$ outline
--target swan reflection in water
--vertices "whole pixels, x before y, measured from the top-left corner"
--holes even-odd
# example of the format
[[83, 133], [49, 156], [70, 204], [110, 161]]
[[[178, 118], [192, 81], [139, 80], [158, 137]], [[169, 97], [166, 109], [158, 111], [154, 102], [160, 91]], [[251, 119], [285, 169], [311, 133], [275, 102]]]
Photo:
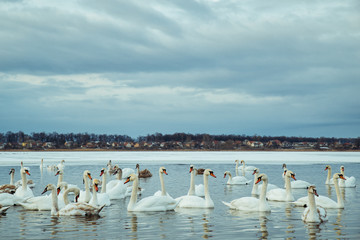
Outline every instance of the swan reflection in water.
[[343, 236], [342, 229], [345, 227], [341, 224], [342, 216], [342, 212], [345, 210], [343, 209], [338, 209], [338, 211], [336, 219], [336, 223], [332, 224], [334, 225], [334, 229], [337, 235], [339, 236]]

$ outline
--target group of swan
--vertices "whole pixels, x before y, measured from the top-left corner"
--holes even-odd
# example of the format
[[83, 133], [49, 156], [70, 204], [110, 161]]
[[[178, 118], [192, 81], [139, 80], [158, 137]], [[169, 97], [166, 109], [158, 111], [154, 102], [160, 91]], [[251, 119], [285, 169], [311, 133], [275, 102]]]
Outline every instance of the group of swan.
[[[355, 177], [351, 176], [352, 177], [345, 176], [345, 168], [344, 166], [340, 166], [340, 172], [344, 177], [347, 180], [345, 181], [342, 179], [339, 180], [339, 187], [344, 188], [351, 188], [356, 187], [356, 181]], [[325, 184], [330, 185], [334, 184], [334, 182], [333, 178], [331, 178], [332, 173], [332, 169], [330, 165], [327, 165], [325, 168], [325, 172], [326, 170], [328, 171], [327, 176], [325, 183]]]

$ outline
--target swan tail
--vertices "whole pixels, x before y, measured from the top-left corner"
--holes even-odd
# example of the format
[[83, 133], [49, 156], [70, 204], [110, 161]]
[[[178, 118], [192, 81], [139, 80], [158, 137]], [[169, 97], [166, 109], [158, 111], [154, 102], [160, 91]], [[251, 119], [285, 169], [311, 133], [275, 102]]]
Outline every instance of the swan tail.
[[234, 208], [230, 203], [222, 201], [222, 203], [232, 209], [234, 209]]
[[8, 207], [4, 207], [0, 208], [0, 214], [4, 214], [10, 207], [11, 206], [6, 206]]

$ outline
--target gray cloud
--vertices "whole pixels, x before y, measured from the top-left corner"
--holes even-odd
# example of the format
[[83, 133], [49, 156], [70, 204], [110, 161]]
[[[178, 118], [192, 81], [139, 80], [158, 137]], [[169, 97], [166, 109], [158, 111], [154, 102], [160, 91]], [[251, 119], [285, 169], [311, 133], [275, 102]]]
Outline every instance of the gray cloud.
[[360, 6], [356, 1], [338, 2], [292, 1], [282, 5], [275, 1], [160, 1], [64, 1], [61, 6], [50, 1], [1, 1], [0, 9], [0, 106], [6, 114], [0, 117], [0, 131], [31, 131], [98, 132], [128, 134], [134, 136], [156, 132], [225, 133], [271, 135], [357, 137], [360, 124], [359, 103], [360, 77], [359, 62], [360, 18], [358, 14]]

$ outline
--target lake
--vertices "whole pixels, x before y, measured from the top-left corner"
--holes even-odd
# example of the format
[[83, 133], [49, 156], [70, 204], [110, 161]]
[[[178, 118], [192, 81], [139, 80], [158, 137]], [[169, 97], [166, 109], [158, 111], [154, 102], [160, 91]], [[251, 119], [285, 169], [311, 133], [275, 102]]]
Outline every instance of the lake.
[[[48, 183], [57, 183], [55, 173], [46, 169], [46, 165], [58, 164], [63, 158], [65, 162], [64, 181], [83, 187], [82, 176], [83, 170], [90, 170], [94, 179], [99, 177], [100, 171], [110, 159], [122, 168], [134, 168], [137, 162], [142, 169], [147, 168], [152, 172], [153, 177], [140, 180], [140, 186], [145, 189], [140, 199], [151, 195], [160, 189], [158, 171], [160, 166], [166, 167], [168, 175], [164, 177], [167, 192], [174, 198], [187, 194], [190, 181], [189, 165], [193, 164], [198, 168], [210, 168], [218, 178], [209, 178], [210, 195], [215, 205], [215, 209], [205, 210], [179, 210], [167, 212], [133, 213], [127, 212], [128, 198], [112, 201], [112, 205], [103, 209], [100, 217], [80, 217], [70, 216], [52, 217], [49, 211], [26, 211], [20, 206], [11, 207], [0, 219], [1, 234], [3, 239], [48, 239], [57, 238], [100, 239], [190, 239], [194, 238], [231, 239], [235, 238], [254, 239], [360, 239], [360, 196], [359, 187], [342, 189], [341, 193], [345, 201], [345, 209], [328, 209], [329, 221], [319, 224], [307, 224], [300, 219], [304, 209], [282, 202], [269, 202], [272, 210], [270, 214], [247, 213], [231, 210], [220, 201], [230, 201], [237, 198], [251, 195], [252, 185], [227, 185], [223, 176], [227, 169], [235, 176], [235, 159], [245, 160], [246, 164], [258, 167], [261, 173], [267, 173], [270, 183], [283, 187], [282, 163], [286, 163], [288, 169], [296, 173], [296, 178], [315, 184], [319, 195], [328, 196], [336, 201], [335, 189], [324, 184], [327, 174], [325, 165], [330, 164], [334, 173], [339, 171], [341, 165], [345, 165], [345, 176], [353, 176], [360, 182], [360, 152], [354, 152], [0, 152], [0, 184], [9, 183], [9, 172], [12, 167], [16, 168], [15, 180], [19, 180], [20, 161], [30, 168], [31, 178], [37, 184], [33, 190], [35, 196], [39, 196]], [[307, 195], [306, 189], [292, 189], [295, 199]], [[203, 182], [203, 176], [198, 175], [195, 180], [198, 185]], [[44, 170], [41, 172], [39, 167], [41, 159], [44, 159]], [[246, 177], [253, 180], [253, 176], [247, 173]]]

